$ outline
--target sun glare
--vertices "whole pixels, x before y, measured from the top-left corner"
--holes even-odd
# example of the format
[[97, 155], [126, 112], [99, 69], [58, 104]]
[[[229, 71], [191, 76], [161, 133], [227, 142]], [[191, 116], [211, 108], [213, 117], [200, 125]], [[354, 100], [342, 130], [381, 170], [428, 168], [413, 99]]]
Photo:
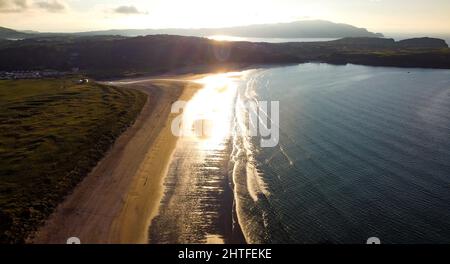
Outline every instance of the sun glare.
[[208, 36], [208, 38], [213, 40], [220, 41], [245, 41], [245, 38], [239, 37], [230, 36], [224, 35], [211, 35], [213, 36]]
[[202, 78], [194, 81], [203, 85], [202, 89], [196, 93], [186, 106], [183, 117], [183, 126], [188, 136], [199, 138], [205, 149], [210, 148], [217, 148], [229, 135], [232, 113], [232, 107], [237, 89], [237, 79], [241, 75], [238, 73], [227, 73], [223, 74], [218, 74]]

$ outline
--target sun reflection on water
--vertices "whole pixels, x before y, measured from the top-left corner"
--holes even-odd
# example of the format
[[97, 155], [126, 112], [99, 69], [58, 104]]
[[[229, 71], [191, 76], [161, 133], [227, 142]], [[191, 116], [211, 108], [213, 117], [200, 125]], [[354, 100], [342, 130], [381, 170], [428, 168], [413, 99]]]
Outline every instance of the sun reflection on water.
[[197, 92], [191, 100], [187, 104], [183, 113], [183, 126], [190, 130], [189, 136], [198, 140], [203, 149], [214, 149], [221, 148], [221, 145], [229, 138], [230, 134], [233, 111], [234, 100], [237, 92], [237, 81], [242, 73], [235, 73], [227, 73], [211, 75], [194, 81], [203, 85], [203, 88]]

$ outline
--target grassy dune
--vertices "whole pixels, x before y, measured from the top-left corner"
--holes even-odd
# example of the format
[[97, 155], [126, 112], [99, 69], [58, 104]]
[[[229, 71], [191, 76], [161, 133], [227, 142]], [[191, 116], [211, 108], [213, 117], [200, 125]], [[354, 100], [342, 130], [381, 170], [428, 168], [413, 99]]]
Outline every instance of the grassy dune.
[[141, 92], [91, 83], [77, 86], [71, 79], [50, 79], [41, 80], [0, 81], [0, 242], [23, 242], [27, 235], [52, 212], [55, 207], [72, 189], [97, 163], [119, 135], [132, 123], [145, 103], [147, 97]]

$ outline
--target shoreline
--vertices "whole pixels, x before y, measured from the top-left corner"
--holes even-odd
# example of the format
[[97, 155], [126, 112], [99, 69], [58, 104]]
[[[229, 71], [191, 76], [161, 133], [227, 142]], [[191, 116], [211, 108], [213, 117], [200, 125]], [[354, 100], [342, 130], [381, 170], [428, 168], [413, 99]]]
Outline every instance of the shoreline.
[[170, 123], [173, 117], [170, 113], [172, 103], [177, 100], [187, 100], [198, 90], [198, 86], [188, 81], [155, 81], [141, 80], [131, 84], [110, 84], [140, 90], [148, 95], [147, 102], [133, 125], [122, 134], [103, 158], [72, 192], [65, 199], [57, 208], [38, 231], [29, 237], [28, 242], [35, 243], [65, 244], [68, 237], [79, 237], [82, 243], [147, 243], [147, 231], [152, 217], [156, 214], [163, 191], [162, 184], [172, 153], [175, 148], [176, 138], [170, 133]]
[[[113, 223], [112, 230], [112, 234], [117, 236], [114, 240], [120, 241], [120, 243], [135, 243], [144, 244], [148, 243], [148, 231], [151, 225], [151, 220], [158, 214], [161, 200], [164, 194], [164, 180], [166, 176], [177, 144], [178, 138], [171, 134], [170, 125], [173, 119], [178, 114], [169, 114], [166, 121], [152, 147], [146, 155], [127, 195], [125, 204], [119, 216]], [[177, 99], [186, 101], [190, 99], [200, 87], [192, 83], [192, 87], [188, 84]], [[148, 179], [152, 176], [158, 176], [153, 179]], [[157, 80], [165, 82], [169, 80]], [[171, 103], [168, 106], [170, 112]], [[153, 180], [151, 184], [146, 183]], [[184, 82], [182, 79], [178, 81]]]
[[[217, 139], [210, 141], [206, 138], [199, 139], [198, 136], [180, 138], [177, 143], [170, 166], [164, 182], [165, 192], [160, 204], [159, 214], [152, 220], [149, 230], [149, 243], [162, 244], [173, 243], [242, 244], [246, 243], [237, 219], [235, 207], [234, 182], [231, 175], [230, 158], [232, 151], [232, 138], [224, 137], [219, 133]], [[206, 92], [201, 91], [192, 98], [190, 107], [186, 109], [189, 118], [198, 117], [198, 114], [209, 110], [207, 102], [223, 109], [233, 115], [233, 109], [237, 94], [232, 92], [226, 93], [221, 82], [211, 77], [212, 81], [204, 80]], [[223, 122], [228, 122], [223, 113], [209, 118], [223, 117]], [[224, 100], [225, 104], [219, 104], [220, 100]], [[222, 128], [227, 129], [228, 125]]]

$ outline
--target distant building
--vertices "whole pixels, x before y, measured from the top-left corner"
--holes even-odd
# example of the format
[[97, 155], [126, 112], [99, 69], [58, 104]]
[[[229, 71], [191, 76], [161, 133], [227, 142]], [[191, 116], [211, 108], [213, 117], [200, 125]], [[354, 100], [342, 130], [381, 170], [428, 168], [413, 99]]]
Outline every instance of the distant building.
[[89, 79], [85, 78], [83, 79], [79, 79], [77, 83], [80, 84], [84, 84], [89, 83]]

